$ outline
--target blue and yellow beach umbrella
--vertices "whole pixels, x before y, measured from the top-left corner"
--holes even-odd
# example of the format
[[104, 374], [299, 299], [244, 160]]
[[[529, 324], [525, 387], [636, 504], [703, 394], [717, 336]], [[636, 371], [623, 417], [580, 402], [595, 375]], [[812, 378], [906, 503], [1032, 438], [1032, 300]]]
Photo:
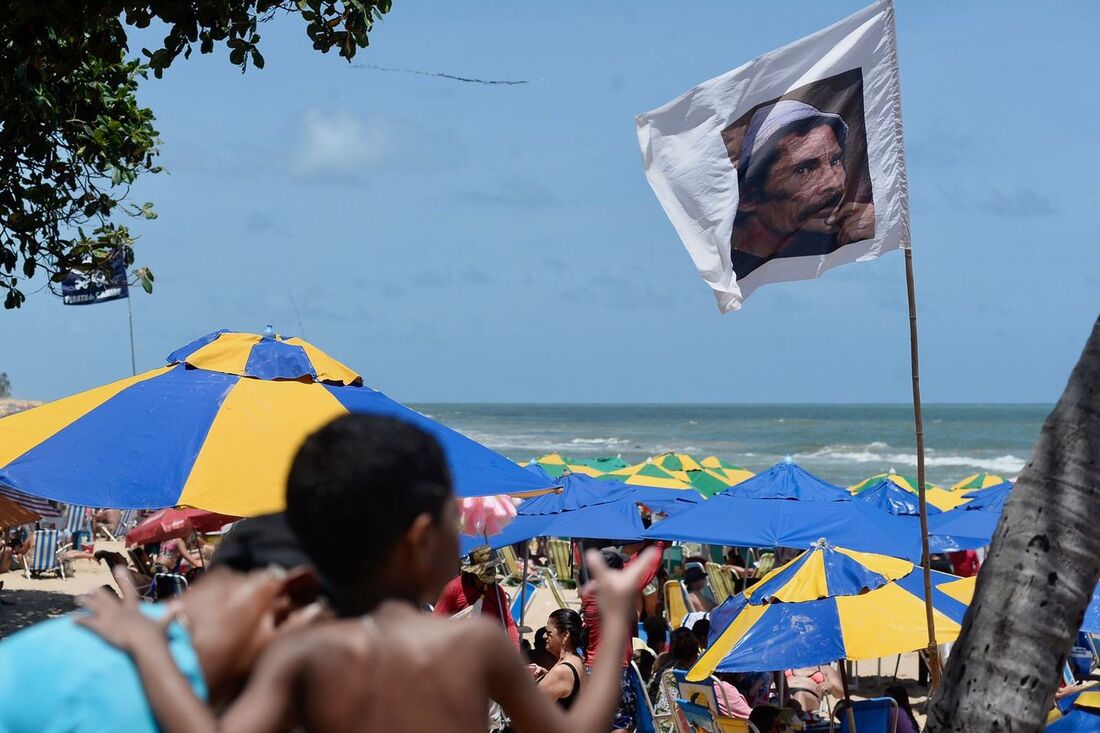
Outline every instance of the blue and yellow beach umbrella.
[[[709, 645], [687, 676], [690, 681], [700, 681], [716, 671], [737, 672], [795, 668], [827, 663], [842, 659], [870, 659], [925, 648], [928, 641], [922, 571], [912, 564], [891, 558], [850, 552], [819, 542], [809, 551], [764, 577], [751, 591], [733, 596], [712, 612]], [[968, 605], [939, 590], [938, 586], [959, 580], [955, 575], [933, 572], [933, 614], [937, 640], [942, 643], [956, 639]]]
[[32, 495], [80, 505], [120, 508], [156, 508], [183, 505], [244, 517], [283, 509], [285, 481], [293, 455], [306, 436], [338, 416], [354, 412], [390, 416], [417, 425], [440, 440], [448, 461], [458, 496], [527, 492], [546, 488], [546, 482], [489, 449], [365, 386], [358, 374], [301, 339], [217, 331], [170, 354], [166, 366], [0, 419], [0, 483]]

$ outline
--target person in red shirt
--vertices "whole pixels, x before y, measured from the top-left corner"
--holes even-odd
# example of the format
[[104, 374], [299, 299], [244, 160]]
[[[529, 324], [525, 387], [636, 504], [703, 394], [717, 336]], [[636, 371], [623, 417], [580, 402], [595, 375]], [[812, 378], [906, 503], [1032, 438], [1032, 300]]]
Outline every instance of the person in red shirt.
[[446, 585], [433, 610], [435, 615], [452, 616], [480, 603], [480, 615], [499, 620], [514, 644], [519, 645], [519, 634], [510, 610], [508, 596], [497, 583], [497, 572], [498, 564], [493, 558], [492, 550], [485, 545], [471, 551], [468, 561], [461, 569], [461, 574]]
[[951, 563], [954, 574], [964, 577], [970, 577], [975, 576], [979, 573], [980, 565], [977, 552], [973, 550], [964, 550], [960, 551], [948, 553], [948, 557]]
[[[634, 730], [636, 723], [636, 710], [637, 700], [630, 665], [633, 655], [632, 641], [628, 639], [623, 651], [622, 660], [623, 673], [620, 698], [613, 721], [613, 733], [626, 733]], [[586, 632], [585, 656], [584, 661], [587, 669], [592, 669], [596, 662], [600, 646], [600, 617], [595, 594], [589, 585], [581, 590], [581, 612]], [[658, 553], [654, 555], [652, 566], [640, 576], [638, 586], [639, 592], [655, 579], [660, 567], [665, 543], [657, 542]], [[602, 551], [605, 562], [612, 568], [619, 569], [624, 567], [623, 556], [615, 549], [607, 548]], [[639, 547], [638, 551], [626, 565], [636, 562], [644, 547]]]

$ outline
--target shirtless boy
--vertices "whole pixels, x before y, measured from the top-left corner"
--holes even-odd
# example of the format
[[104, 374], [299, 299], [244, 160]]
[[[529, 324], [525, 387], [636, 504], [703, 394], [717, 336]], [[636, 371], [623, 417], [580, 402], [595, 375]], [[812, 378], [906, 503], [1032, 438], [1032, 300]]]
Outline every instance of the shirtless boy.
[[[569, 712], [540, 694], [514, 647], [498, 626], [479, 618], [455, 621], [421, 613], [417, 606], [435, 599], [458, 568], [457, 508], [443, 451], [433, 438], [409, 424], [378, 416], [351, 415], [340, 418], [309, 437], [296, 457], [288, 479], [287, 517], [344, 618], [305, 629], [276, 641], [261, 656], [244, 691], [219, 719], [203, 705], [171, 664], [160, 629], [123, 604], [99, 602], [86, 624], [134, 657], [159, 724], [168, 733], [225, 730], [243, 733], [291, 730], [298, 726], [308, 731], [465, 731], [485, 733], [489, 698], [499, 702], [520, 733], [548, 731], [607, 733], [619, 690], [620, 667], [617, 655], [602, 655]], [[638, 576], [648, 561], [618, 573], [609, 571], [597, 552], [587, 558], [597, 585], [605, 640], [613, 649], [625, 645]]]

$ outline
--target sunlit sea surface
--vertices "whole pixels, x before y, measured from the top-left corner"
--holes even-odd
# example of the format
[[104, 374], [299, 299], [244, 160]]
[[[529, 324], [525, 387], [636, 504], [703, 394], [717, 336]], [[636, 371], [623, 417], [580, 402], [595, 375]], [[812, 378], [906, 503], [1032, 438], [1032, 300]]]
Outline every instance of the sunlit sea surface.
[[[916, 472], [914, 417], [909, 405], [634, 405], [444, 404], [421, 404], [414, 407], [519, 462], [551, 452], [577, 457], [620, 456], [632, 463], [665, 451], [685, 452], [701, 457], [713, 454], [758, 473], [789, 455], [806, 469], [835, 484], [847, 485], [892, 468], [902, 474]], [[946, 487], [977, 471], [989, 471], [1012, 479], [1025, 465], [1051, 405], [924, 405], [927, 480]]]

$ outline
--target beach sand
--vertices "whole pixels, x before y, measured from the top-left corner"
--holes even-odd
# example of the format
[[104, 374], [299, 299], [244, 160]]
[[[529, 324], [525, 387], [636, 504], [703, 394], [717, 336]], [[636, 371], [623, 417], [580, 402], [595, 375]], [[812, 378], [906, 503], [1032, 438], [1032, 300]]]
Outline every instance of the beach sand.
[[[51, 575], [40, 578], [26, 578], [21, 568], [0, 575], [5, 587], [0, 593], [0, 599], [7, 602], [0, 606], [0, 636], [7, 636], [25, 626], [70, 612], [76, 608], [75, 600], [77, 596], [88, 593], [105, 584], [114, 587], [113, 578], [105, 565], [89, 560], [78, 559], [72, 562], [74, 573], [64, 579]], [[125, 552], [124, 542], [97, 541], [94, 549]]]

